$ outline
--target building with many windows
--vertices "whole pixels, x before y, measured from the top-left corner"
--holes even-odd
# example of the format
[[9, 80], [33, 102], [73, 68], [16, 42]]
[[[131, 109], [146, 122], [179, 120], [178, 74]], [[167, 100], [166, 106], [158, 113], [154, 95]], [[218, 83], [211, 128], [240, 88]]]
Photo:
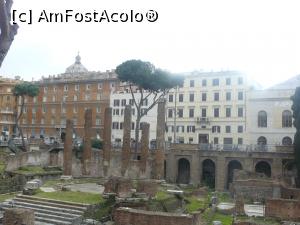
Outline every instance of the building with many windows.
[[33, 136], [36, 137], [44, 136], [51, 137], [60, 137], [64, 132], [66, 125], [66, 120], [69, 119], [73, 120], [74, 126], [74, 134], [83, 137], [84, 113], [87, 108], [91, 108], [93, 117], [92, 120], [93, 126], [91, 127], [93, 136], [99, 138], [102, 134], [104, 115], [104, 109], [109, 106], [110, 93], [117, 90], [119, 86], [119, 82], [114, 71], [98, 72], [93, 72], [89, 71], [82, 65], [80, 56], [78, 55], [74, 64], [73, 64], [66, 69], [65, 73], [44, 78], [37, 82], [40, 87], [40, 91], [38, 96], [33, 98], [29, 97], [25, 99], [26, 102], [23, 116], [21, 120], [21, 124], [24, 134], [29, 137]]
[[245, 75], [241, 73], [233, 71], [222, 71], [218, 72], [193, 72], [186, 76], [183, 86], [173, 90], [167, 95], [167, 116], [166, 135], [167, 141], [183, 143], [217, 144], [240, 145], [247, 142], [246, 111], [246, 104], [247, 94], [251, 87]]

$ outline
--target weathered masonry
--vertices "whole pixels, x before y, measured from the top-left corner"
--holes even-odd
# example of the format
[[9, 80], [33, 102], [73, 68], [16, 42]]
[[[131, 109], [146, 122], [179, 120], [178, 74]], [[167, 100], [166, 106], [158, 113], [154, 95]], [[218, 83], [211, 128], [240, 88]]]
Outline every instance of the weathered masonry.
[[223, 146], [211, 146], [208, 148], [202, 148], [198, 145], [178, 144], [172, 144], [166, 153], [166, 179], [170, 182], [192, 184], [205, 184], [216, 188], [216, 190], [223, 190], [228, 188], [228, 184], [232, 181], [233, 169], [243, 169], [248, 171], [264, 173], [266, 176], [279, 178], [284, 176], [286, 172], [288, 163], [292, 161], [293, 157], [292, 146], [290, 149], [277, 147], [269, 148], [268, 150], [259, 148], [252, 148], [249, 146], [242, 149], [228, 149]]

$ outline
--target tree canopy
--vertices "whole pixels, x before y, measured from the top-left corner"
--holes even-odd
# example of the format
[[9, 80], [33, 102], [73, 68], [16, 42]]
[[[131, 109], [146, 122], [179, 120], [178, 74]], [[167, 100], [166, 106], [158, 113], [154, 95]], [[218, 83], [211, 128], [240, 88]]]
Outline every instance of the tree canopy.
[[142, 89], [154, 92], [163, 92], [176, 86], [182, 84], [183, 80], [182, 76], [171, 75], [169, 72], [160, 69], [156, 69], [154, 65], [149, 62], [145, 62], [140, 60], [129, 60], [124, 62], [115, 69], [119, 79], [124, 82], [128, 82], [132, 84], [137, 86]]
[[293, 123], [296, 129], [296, 132], [294, 138], [294, 152], [295, 158], [298, 174], [298, 182], [297, 182], [299, 185], [300, 167], [300, 87], [297, 87], [295, 93], [291, 98], [293, 102], [292, 108], [294, 121]]
[[37, 85], [30, 82], [24, 82], [19, 84], [18, 84], [14, 87], [13, 94], [18, 97], [21, 96], [26, 96], [33, 97], [38, 95], [39, 91], [39, 87]]

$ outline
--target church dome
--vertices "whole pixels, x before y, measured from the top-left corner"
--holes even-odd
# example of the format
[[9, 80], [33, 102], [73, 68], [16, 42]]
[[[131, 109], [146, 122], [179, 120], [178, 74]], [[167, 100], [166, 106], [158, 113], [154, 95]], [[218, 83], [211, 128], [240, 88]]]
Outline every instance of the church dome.
[[81, 64], [81, 57], [78, 55], [80, 54], [78, 54], [75, 59], [75, 63], [70, 66], [66, 69], [66, 73], [72, 73], [70, 74], [80, 73], [84, 73], [89, 71]]

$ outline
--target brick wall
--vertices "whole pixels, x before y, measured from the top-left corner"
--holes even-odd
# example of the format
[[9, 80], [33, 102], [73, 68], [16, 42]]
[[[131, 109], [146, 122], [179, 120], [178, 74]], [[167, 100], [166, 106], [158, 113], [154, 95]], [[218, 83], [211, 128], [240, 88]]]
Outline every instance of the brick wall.
[[300, 202], [296, 200], [284, 199], [270, 199], [266, 200], [265, 212], [265, 216], [269, 217], [273, 217], [285, 220], [295, 220], [300, 221]]
[[199, 214], [195, 214], [191, 215], [187, 214], [179, 214], [173, 213], [157, 212], [140, 210], [136, 209], [126, 208], [121, 207], [116, 210], [114, 214], [114, 218], [116, 225], [146, 225], [150, 224], [161, 225], [200, 225], [201, 223], [201, 219]]
[[281, 192], [281, 197], [284, 199], [293, 199], [300, 200], [300, 189], [292, 188], [288, 188], [282, 187]]

